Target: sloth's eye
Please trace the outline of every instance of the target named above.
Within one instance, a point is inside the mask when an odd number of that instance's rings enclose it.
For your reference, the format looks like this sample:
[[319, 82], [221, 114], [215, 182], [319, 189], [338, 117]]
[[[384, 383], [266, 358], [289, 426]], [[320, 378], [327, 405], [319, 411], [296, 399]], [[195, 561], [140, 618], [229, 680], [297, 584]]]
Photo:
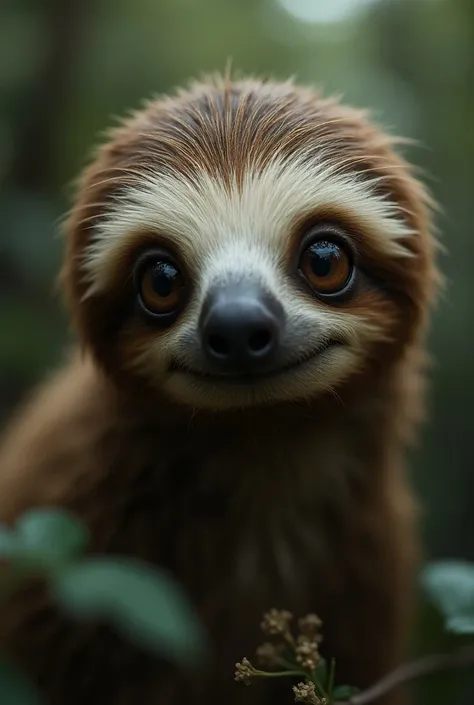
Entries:
[[182, 303], [185, 291], [185, 280], [177, 265], [171, 261], [165, 258], [148, 260], [140, 270], [137, 280], [137, 286], [140, 302], [147, 312], [156, 315], [166, 315], [175, 313]]
[[352, 265], [348, 254], [343, 247], [336, 242], [324, 239], [315, 240], [303, 251], [298, 268], [308, 283], [315, 292], [325, 295], [329, 295], [339, 293], [345, 289], [351, 279]]

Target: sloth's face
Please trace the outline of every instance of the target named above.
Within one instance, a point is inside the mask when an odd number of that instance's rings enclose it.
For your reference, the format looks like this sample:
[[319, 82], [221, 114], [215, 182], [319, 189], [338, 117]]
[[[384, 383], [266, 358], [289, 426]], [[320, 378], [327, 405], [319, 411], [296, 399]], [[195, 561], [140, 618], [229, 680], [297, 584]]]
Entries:
[[[330, 124], [310, 112], [295, 125], [281, 114], [279, 125], [253, 109], [240, 97], [224, 124], [218, 125], [219, 112], [207, 114], [190, 99], [186, 111], [178, 105], [158, 117], [138, 117], [138, 126], [125, 128], [131, 142], [125, 166], [113, 167], [123, 180], [99, 169], [95, 183], [114, 181], [113, 196], [102, 196], [96, 219], [89, 220], [87, 245], [81, 250], [78, 282], [83, 286], [83, 307], [111, 365], [141, 378], [172, 399], [195, 408], [223, 409], [314, 398], [327, 391], [338, 394], [346, 379], [368, 371], [382, 350], [399, 349], [411, 337], [425, 289], [416, 286], [428, 262], [414, 218], [407, 217], [407, 204], [400, 202], [399, 191], [411, 177], [394, 169], [394, 175], [364, 164], [366, 146], [354, 135], [344, 144], [337, 121], [332, 142], [324, 131], [318, 143], [318, 127]], [[249, 139], [252, 127], [260, 148], [249, 142], [247, 154], [238, 140]], [[266, 97], [275, 112], [280, 97]], [[154, 146], [145, 157], [144, 138]], [[303, 110], [295, 95], [295, 112]]]

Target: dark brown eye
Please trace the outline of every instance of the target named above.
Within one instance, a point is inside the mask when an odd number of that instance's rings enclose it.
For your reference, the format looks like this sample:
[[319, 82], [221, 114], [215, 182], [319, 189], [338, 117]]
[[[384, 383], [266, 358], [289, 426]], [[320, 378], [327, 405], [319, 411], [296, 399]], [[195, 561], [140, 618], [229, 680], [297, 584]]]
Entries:
[[304, 251], [301, 258], [299, 268], [308, 283], [316, 292], [327, 295], [338, 293], [344, 289], [351, 279], [352, 267], [351, 260], [342, 246], [333, 241], [321, 239], [311, 243]]
[[185, 280], [176, 264], [164, 259], [159, 259], [150, 261], [142, 268], [138, 283], [138, 288], [142, 304], [150, 313], [157, 315], [164, 315], [173, 313], [179, 308], [184, 296], [185, 290]]

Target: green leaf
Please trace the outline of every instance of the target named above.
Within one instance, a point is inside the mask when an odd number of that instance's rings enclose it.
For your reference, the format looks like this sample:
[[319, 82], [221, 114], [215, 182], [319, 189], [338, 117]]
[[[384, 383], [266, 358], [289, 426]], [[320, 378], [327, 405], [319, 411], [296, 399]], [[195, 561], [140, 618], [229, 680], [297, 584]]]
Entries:
[[40, 697], [33, 685], [27, 679], [14, 665], [6, 661], [0, 661], [0, 702], [3, 705], [40, 705]]
[[28, 553], [38, 552], [46, 558], [56, 562], [74, 557], [83, 550], [87, 542], [87, 532], [79, 522], [65, 511], [58, 509], [45, 508], [32, 510], [22, 515], [16, 525], [17, 536]]
[[474, 634], [474, 564], [463, 561], [441, 561], [429, 564], [424, 570], [421, 577], [423, 586], [428, 595], [444, 616], [446, 629], [457, 634]]
[[160, 570], [135, 561], [105, 558], [84, 560], [66, 569], [54, 577], [52, 587], [63, 607], [75, 616], [88, 618], [100, 616], [107, 618], [126, 636], [143, 647], [166, 655], [175, 660], [186, 661], [204, 658], [204, 638], [193, 611], [178, 586]]
[[334, 701], [342, 701], [347, 700], [358, 692], [358, 689], [352, 686], [346, 685], [342, 685], [334, 688], [332, 696]]
[[328, 672], [327, 671], [327, 664], [324, 658], [321, 658], [319, 662], [314, 671], [314, 677], [323, 688], [326, 688]]

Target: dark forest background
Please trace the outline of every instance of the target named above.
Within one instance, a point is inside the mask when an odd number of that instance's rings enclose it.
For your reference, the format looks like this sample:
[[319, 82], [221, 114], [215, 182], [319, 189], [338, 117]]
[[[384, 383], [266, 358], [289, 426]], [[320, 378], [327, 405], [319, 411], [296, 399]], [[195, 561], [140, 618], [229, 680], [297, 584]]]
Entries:
[[71, 184], [106, 125], [150, 94], [164, 92], [203, 71], [223, 70], [230, 56], [236, 69], [283, 78], [293, 73], [299, 81], [315, 84], [353, 104], [372, 108], [375, 118], [395, 132], [417, 139], [417, 144], [408, 149], [408, 156], [424, 170], [426, 181], [442, 207], [437, 223], [447, 252], [441, 263], [449, 285], [435, 317], [431, 341], [434, 363], [429, 422], [423, 434], [421, 447], [412, 456], [412, 472], [424, 509], [426, 558], [456, 557], [474, 560], [474, 451], [473, 436], [474, 358], [471, 346], [474, 340], [474, 241], [472, 207], [474, 192], [474, 0], [117, 0], [2, 0], [0, 8], [0, 426], [35, 382], [60, 360], [68, 337], [67, 320], [53, 290], [62, 244], [57, 234], [59, 220], [70, 203]]

